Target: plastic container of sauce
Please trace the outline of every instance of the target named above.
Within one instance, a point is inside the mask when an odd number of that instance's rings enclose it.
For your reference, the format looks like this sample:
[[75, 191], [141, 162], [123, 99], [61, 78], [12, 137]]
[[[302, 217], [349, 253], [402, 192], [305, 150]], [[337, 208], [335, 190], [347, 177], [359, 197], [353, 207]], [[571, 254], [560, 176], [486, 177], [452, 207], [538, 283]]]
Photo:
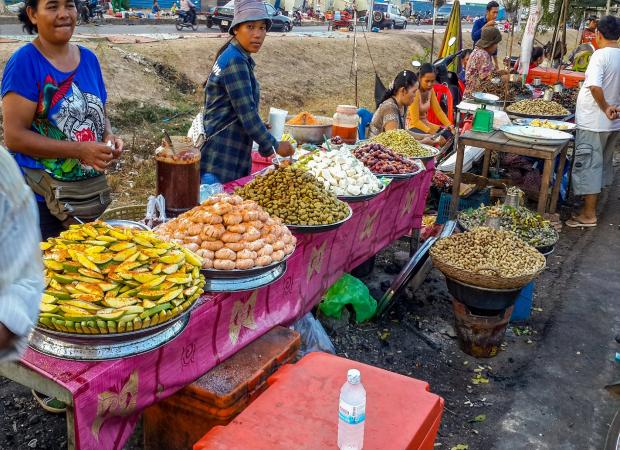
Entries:
[[199, 201], [200, 177], [200, 162], [201, 156], [200, 149], [193, 147], [190, 138], [178, 137], [172, 137], [174, 151], [165, 145], [158, 148], [156, 152], [157, 174], [157, 195], [162, 194], [166, 202], [165, 208], [167, 217], [174, 217], [198, 205]]
[[336, 112], [333, 117], [332, 137], [340, 136], [346, 144], [355, 144], [357, 141], [358, 133], [359, 117], [357, 114], [357, 107], [349, 105], [339, 105], [336, 110]]

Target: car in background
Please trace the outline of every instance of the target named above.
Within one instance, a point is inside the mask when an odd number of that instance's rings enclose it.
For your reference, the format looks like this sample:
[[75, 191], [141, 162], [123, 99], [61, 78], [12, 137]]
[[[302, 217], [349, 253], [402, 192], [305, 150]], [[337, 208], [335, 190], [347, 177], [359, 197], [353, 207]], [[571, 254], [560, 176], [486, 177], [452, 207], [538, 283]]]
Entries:
[[[234, 14], [234, 0], [232, 0], [224, 5], [216, 8], [211, 16], [207, 15], [207, 25], [210, 29], [214, 26], [218, 26], [222, 32], [228, 32], [230, 26], [233, 20]], [[293, 26], [292, 19], [286, 16], [282, 15], [280, 11], [276, 11], [271, 3], [263, 2], [267, 10], [267, 14], [271, 17], [272, 23], [271, 31], [279, 31], [288, 32], [292, 30]]]
[[440, 7], [437, 11], [437, 13], [435, 19], [435, 24], [440, 25], [447, 25], [452, 9], [452, 5], [445, 5]]
[[398, 28], [405, 29], [407, 25], [407, 18], [402, 15], [398, 7], [391, 3], [381, 3], [377, 2], [373, 4], [372, 21], [372, 28], [377, 28], [381, 29], [386, 28], [394, 29]]

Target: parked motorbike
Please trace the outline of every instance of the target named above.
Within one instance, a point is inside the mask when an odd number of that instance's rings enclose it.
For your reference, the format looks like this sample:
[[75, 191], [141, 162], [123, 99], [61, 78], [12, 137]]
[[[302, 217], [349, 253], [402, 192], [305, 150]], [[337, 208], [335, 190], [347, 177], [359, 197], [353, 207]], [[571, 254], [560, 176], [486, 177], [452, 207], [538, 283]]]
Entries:
[[103, 17], [104, 11], [103, 5], [102, 7], [97, 0], [89, 0], [91, 1], [78, 0], [76, 3], [77, 13], [78, 11], [77, 21], [77, 25], [82, 25], [80, 24], [99, 21], [103, 22], [104, 16]]
[[197, 16], [196, 11], [194, 7], [190, 7], [190, 11], [186, 11], [178, 10], [177, 12], [178, 16], [175, 22], [175, 26], [178, 31], [180, 31], [185, 28], [190, 28], [194, 31], [197, 31], [198, 27]]

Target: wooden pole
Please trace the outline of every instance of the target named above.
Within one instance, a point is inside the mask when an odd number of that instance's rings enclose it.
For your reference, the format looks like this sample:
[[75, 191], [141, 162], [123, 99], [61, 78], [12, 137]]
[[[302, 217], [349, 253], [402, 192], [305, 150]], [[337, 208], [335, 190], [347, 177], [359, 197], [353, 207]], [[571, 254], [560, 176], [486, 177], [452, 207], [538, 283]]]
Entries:
[[562, 47], [560, 50], [560, 61], [558, 65], [557, 79], [560, 83], [560, 75], [562, 67], [562, 56], [563, 56], [566, 39], [566, 21], [568, 10], [569, 0], [564, 0], [561, 16], [562, 16]]
[[433, 63], [434, 44], [435, 28], [435, 24], [437, 8], [437, 0], [433, 0], [433, 12], [432, 31], [431, 48], [430, 55], [430, 59], [429, 63]]
[[559, 11], [558, 9], [558, 14], [556, 22], [552, 39], [552, 44], [551, 63], [551, 67], [553, 67], [555, 53], [557, 37], [557, 33], [559, 26], [561, 20], [564, 3], [568, 2], [568, 0], [562, 0], [562, 2]]

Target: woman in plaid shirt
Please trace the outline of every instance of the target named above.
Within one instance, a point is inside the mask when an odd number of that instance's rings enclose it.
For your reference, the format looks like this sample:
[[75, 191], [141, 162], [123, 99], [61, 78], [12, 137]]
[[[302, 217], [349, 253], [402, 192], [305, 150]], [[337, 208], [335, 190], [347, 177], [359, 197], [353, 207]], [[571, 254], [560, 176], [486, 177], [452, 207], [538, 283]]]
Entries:
[[269, 156], [276, 152], [282, 156], [290, 156], [295, 152], [289, 142], [278, 142], [269, 132], [259, 115], [260, 87], [254, 75], [255, 63], [250, 55], [259, 51], [264, 41], [267, 32], [271, 26], [271, 21], [261, 0], [237, 0], [235, 4], [235, 12], [233, 21], [229, 31], [232, 37], [219, 52], [206, 85], [204, 123], [205, 133], [208, 137], [202, 149], [201, 171], [202, 179], [209, 183], [223, 183], [247, 176], [251, 171], [251, 152], [253, 140], [259, 144], [259, 153], [263, 156]]

